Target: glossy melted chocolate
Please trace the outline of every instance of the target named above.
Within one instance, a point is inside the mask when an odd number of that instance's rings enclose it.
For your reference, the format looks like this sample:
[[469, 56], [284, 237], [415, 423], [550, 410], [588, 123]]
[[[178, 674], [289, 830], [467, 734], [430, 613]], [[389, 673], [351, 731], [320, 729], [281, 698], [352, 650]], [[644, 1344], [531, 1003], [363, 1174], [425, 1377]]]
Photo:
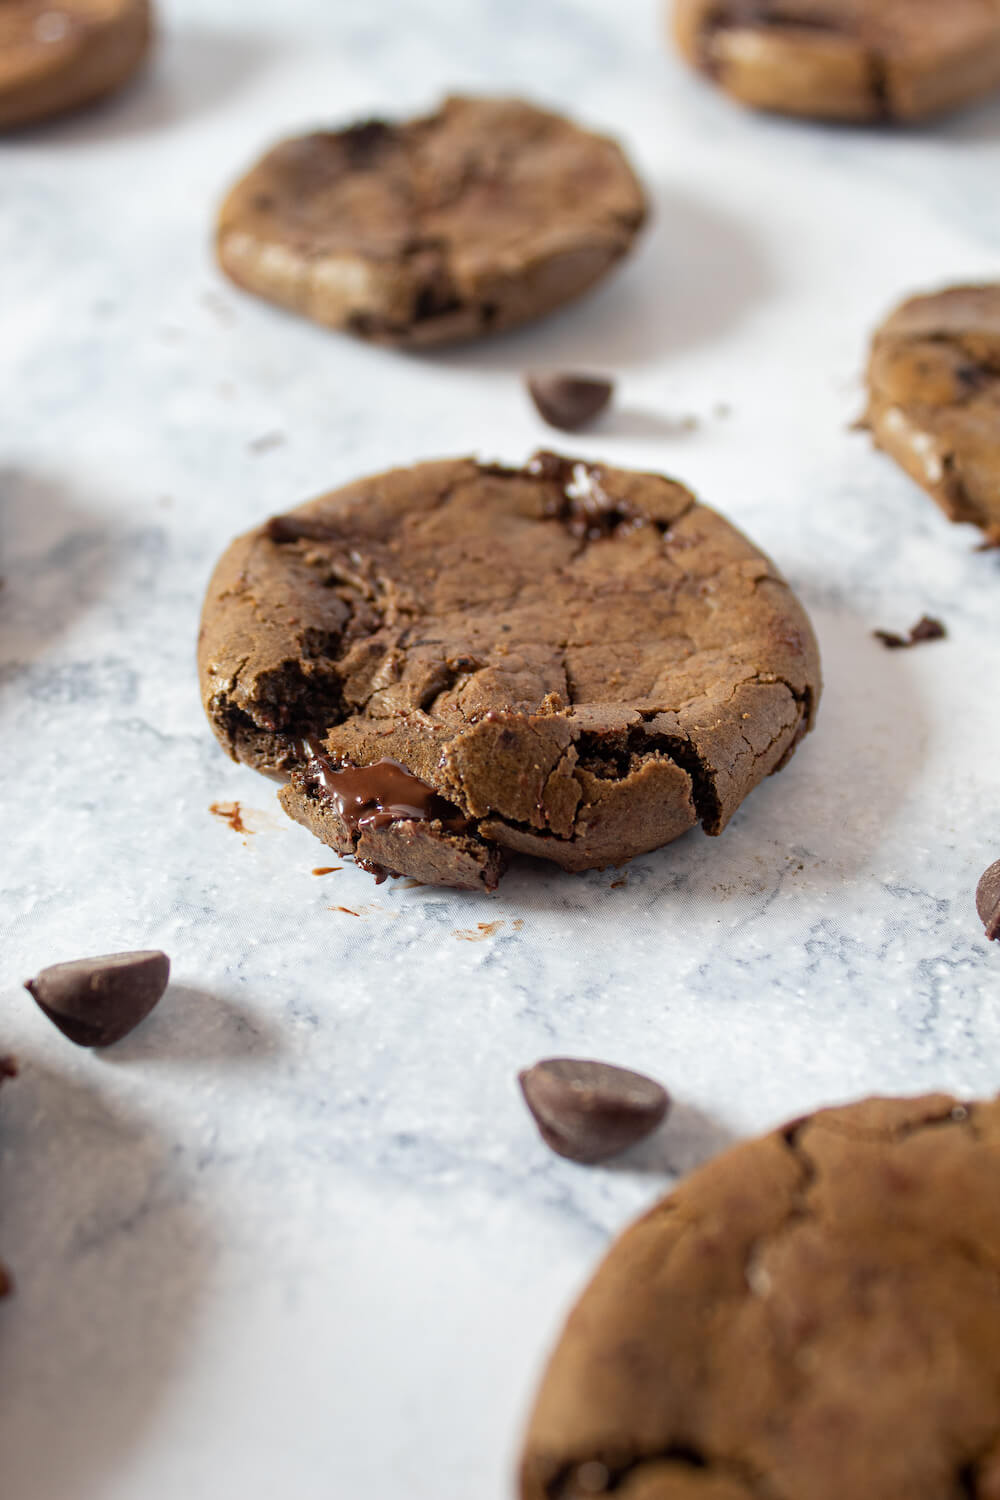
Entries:
[[337, 768], [327, 756], [317, 752], [312, 744], [304, 742], [308, 760], [304, 774], [311, 787], [324, 800], [330, 803], [352, 834], [368, 829], [379, 829], [401, 820], [427, 821], [432, 819], [453, 817], [458, 812], [429, 786], [396, 761], [384, 759], [365, 767]]

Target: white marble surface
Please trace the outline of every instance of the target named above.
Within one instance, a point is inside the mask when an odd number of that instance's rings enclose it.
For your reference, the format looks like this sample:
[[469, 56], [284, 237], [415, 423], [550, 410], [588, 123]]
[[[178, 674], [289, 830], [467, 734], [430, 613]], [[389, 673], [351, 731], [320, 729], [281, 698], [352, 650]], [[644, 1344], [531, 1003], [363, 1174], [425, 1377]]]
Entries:
[[[169, 0], [157, 64], [141, 85], [102, 110], [0, 144], [0, 742], [4, 769], [0, 1039], [24, 1064], [0, 1105], [0, 1247], [19, 1289], [0, 1311], [0, 1449], [4, 1500], [347, 1500], [502, 1500], [543, 1350], [610, 1235], [681, 1170], [729, 1139], [815, 1105], [873, 1090], [992, 1092], [1000, 1074], [1000, 951], [989, 952], [971, 906], [976, 877], [1000, 851], [997, 804], [1000, 554], [986, 554], [855, 433], [868, 328], [905, 291], [1000, 273], [1000, 101], [920, 132], [845, 132], [746, 117], [686, 74], [664, 49], [654, 0]], [[224, 761], [201, 718], [192, 659], [199, 600], [213, 559], [234, 532], [321, 489], [395, 462], [466, 451], [517, 461], [552, 438], [525, 403], [518, 372], [544, 364], [608, 369], [620, 377], [620, 413], [579, 450], [680, 475], [772, 551], [814, 613], [829, 680], [818, 729], [787, 771], [758, 790], [719, 841], [696, 834], [615, 876], [514, 871], [494, 899], [382, 885], [350, 867], [317, 879], [326, 852], [279, 813], [270, 784]], [[497, 343], [415, 359], [359, 346], [284, 317], [223, 284], [210, 261], [211, 207], [228, 178], [276, 135], [315, 123], [423, 106], [452, 87], [522, 90], [621, 133], [649, 181], [657, 220], [630, 268], [581, 307]], [[533, 1132], [513, 1082], [517, 1068], [551, 1052], [585, 1053], [648, 1069], [677, 1092], [665, 1133], [612, 1169], [584, 1170], [548, 1155]], [[77, 1052], [35, 1010], [19, 981], [55, 959], [132, 946], [162, 946], [173, 956], [175, 984], [149, 1024], [105, 1056]], [[944, 617], [950, 639], [907, 655], [883, 652], [870, 630], [908, 627], [924, 610]], [[242, 839], [207, 809], [239, 798], [253, 833]], [[663, 419], [698, 415], [687, 435]]]

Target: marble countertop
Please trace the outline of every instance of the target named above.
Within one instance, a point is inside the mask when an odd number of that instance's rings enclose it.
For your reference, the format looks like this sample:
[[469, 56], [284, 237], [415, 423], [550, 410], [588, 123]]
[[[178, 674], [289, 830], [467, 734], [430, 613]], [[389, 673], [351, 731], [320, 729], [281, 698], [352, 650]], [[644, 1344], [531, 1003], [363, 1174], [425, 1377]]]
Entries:
[[[999, 853], [1000, 553], [985, 553], [851, 427], [870, 327], [906, 292], [1000, 273], [1000, 99], [928, 129], [847, 132], [746, 116], [688, 74], [666, 49], [655, 0], [283, 0], [163, 0], [163, 42], [144, 82], [104, 108], [0, 144], [0, 740], [4, 767], [0, 1040], [23, 1064], [0, 1104], [0, 1248], [18, 1291], [0, 1310], [0, 1446], [5, 1500], [331, 1500], [505, 1500], [522, 1421], [548, 1344], [609, 1238], [680, 1173], [732, 1139], [811, 1107], [876, 1090], [994, 1092], [1000, 1073], [1000, 949], [990, 952], [972, 908], [976, 878]], [[519, 372], [535, 366], [599, 368], [619, 378], [618, 412], [573, 446], [586, 455], [676, 473], [773, 553], [812, 611], [828, 681], [817, 732], [714, 841], [697, 833], [620, 871], [578, 877], [517, 868], [493, 898], [373, 882], [334, 858], [279, 812], [271, 784], [225, 761], [202, 719], [192, 663], [199, 603], [212, 563], [232, 534], [323, 489], [397, 462], [467, 452], [518, 462], [553, 439], [524, 400]], [[655, 221], [629, 268], [584, 303], [524, 333], [456, 351], [408, 357], [347, 342], [243, 297], [216, 274], [210, 252], [212, 208], [230, 177], [276, 137], [309, 125], [423, 107], [450, 88], [521, 91], [622, 136], [655, 199]], [[587, 1054], [653, 1072], [677, 1098], [664, 1131], [609, 1169], [581, 1169], [546, 1152], [518, 1098], [516, 1070], [549, 1053]], [[173, 957], [174, 984], [151, 1021], [105, 1056], [71, 1048], [19, 989], [23, 978], [61, 957], [159, 945]], [[924, 611], [944, 619], [950, 637], [911, 653], [885, 652], [871, 630], [909, 627]], [[208, 808], [237, 799], [249, 830], [241, 836]]]

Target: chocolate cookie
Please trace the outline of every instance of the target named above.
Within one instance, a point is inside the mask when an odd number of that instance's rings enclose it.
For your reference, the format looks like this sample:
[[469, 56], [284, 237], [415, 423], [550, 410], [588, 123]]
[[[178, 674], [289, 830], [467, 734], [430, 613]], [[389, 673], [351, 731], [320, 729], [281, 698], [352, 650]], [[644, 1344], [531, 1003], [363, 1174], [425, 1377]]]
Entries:
[[982, 528], [990, 541], [1000, 541], [1000, 285], [956, 287], [933, 295], [916, 297], [899, 307], [875, 334], [868, 372], [869, 403], [867, 417], [876, 444], [890, 454], [933, 497], [951, 520], [972, 522]]
[[939, 1094], [914, 1100], [873, 1099], [811, 1116], [725, 1154], [697, 1172], [620, 1238], [571, 1315], [548, 1369], [530, 1423], [522, 1465], [521, 1500], [583, 1500], [612, 1491], [623, 1500], [956, 1500], [1000, 1495], [1000, 1102], [964, 1106]]
[[28, 124], [91, 102], [119, 87], [134, 74], [148, 51], [152, 34], [152, 13], [149, 0], [0, 0], [0, 129]]
[[844, 121], [918, 120], [958, 106], [1000, 86], [1000, 0], [674, 0], [674, 35], [685, 56], [737, 100], [752, 107], [801, 116]]
[[[17, 1073], [17, 1066], [13, 1058], [0, 1054], [0, 1086], [7, 1079], [15, 1077]], [[8, 1294], [11, 1289], [11, 1279], [4, 1266], [0, 1262], [0, 1299]]]
[[222, 206], [217, 233], [218, 258], [227, 275], [244, 288], [326, 325], [393, 345], [422, 345], [471, 338], [531, 320], [580, 295], [603, 276], [629, 249], [646, 215], [644, 193], [618, 145], [520, 100], [454, 97], [432, 116], [396, 126], [379, 120], [283, 142], [270, 152], [232, 190]]
[[218, 565], [205, 602], [199, 656], [203, 702], [215, 732], [232, 757], [289, 780], [279, 797], [286, 811], [340, 853], [353, 852], [361, 863], [449, 886], [495, 885], [503, 850], [542, 856], [572, 871], [607, 866], [669, 842], [697, 823], [718, 834], [752, 787], [785, 763], [813, 720], [820, 684], [817, 650], [807, 617], [774, 566], [727, 522], [675, 481], [541, 453], [523, 471], [459, 460], [427, 463], [366, 479], [275, 519], [235, 541]]

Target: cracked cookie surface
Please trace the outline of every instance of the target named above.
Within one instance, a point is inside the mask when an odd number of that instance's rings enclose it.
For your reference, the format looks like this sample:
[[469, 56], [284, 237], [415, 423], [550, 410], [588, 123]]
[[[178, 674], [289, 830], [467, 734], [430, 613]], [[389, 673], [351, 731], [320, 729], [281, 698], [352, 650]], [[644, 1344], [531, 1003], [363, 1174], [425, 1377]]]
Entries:
[[687, 59], [739, 101], [752, 107], [800, 116], [844, 121], [917, 120], [949, 110], [1000, 87], [1000, 0], [847, 0], [674, 0], [673, 25], [676, 41]]
[[868, 371], [869, 402], [867, 420], [877, 445], [892, 456], [936, 501], [951, 521], [977, 524], [991, 541], [1000, 543], [1000, 284], [959, 287], [911, 299], [898, 308], [875, 334]]
[[[505, 850], [538, 855], [573, 871], [615, 864], [671, 841], [699, 822], [717, 834], [754, 785], [783, 765], [813, 721], [821, 683], [816, 645], [807, 616], [771, 562], [731, 525], [673, 480], [541, 453], [522, 471], [460, 460], [427, 463], [366, 479], [274, 519], [234, 542], [217, 567], [205, 602], [199, 656], [203, 702], [218, 739], [233, 757], [288, 781], [279, 796], [286, 811], [341, 853], [352, 853], [363, 863], [438, 884], [493, 886]], [[337, 782], [343, 767], [369, 769], [369, 797], [354, 776]], [[411, 817], [392, 810], [397, 803], [417, 804]], [[409, 794], [399, 772], [418, 780]]]
[[629, 1500], [960, 1500], [1000, 1496], [1000, 1103], [962, 1105], [946, 1095], [915, 1099], [875, 1099], [819, 1113], [728, 1152], [692, 1175], [617, 1241], [572, 1314], [549, 1366], [529, 1427], [522, 1468], [521, 1500], [580, 1500], [610, 1491]]
[[127, 81], [145, 58], [152, 37], [152, 11], [148, 0], [0, 0], [0, 128], [11, 128], [32, 123], [94, 101]]
[[242, 287], [320, 323], [391, 345], [423, 345], [477, 337], [533, 319], [585, 292], [628, 251], [647, 213], [642, 189], [618, 144], [519, 100], [452, 97], [432, 116], [397, 125], [377, 120], [283, 142], [267, 154], [230, 192], [220, 212], [216, 248], [223, 270]]

